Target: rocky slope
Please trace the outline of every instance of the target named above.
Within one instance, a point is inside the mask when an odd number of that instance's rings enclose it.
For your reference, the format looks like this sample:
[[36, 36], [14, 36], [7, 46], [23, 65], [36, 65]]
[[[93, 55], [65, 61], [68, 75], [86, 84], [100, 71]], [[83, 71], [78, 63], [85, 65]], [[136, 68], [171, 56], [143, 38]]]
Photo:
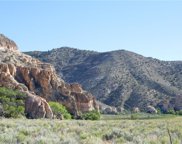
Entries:
[[[40, 62], [40, 61], [18, 51], [16, 44], [3, 35], [0, 35], [0, 46], [1, 44], [0, 51], [0, 86], [7, 87], [14, 89], [18, 89], [24, 92], [32, 98], [27, 99], [26, 104], [28, 105], [26, 111], [30, 117], [36, 117], [34, 113], [37, 113], [37, 110], [44, 117], [51, 117], [51, 112], [50, 108], [45, 100], [50, 101], [56, 101], [61, 103], [67, 107], [67, 108], [75, 117], [80, 116], [81, 113], [93, 110], [98, 109], [95, 99], [91, 94], [86, 91], [82, 89], [81, 85], [77, 84], [70, 84], [66, 83], [57, 75], [53, 66], [47, 63]], [[39, 95], [43, 98], [38, 98]]]
[[17, 46], [15, 42], [9, 39], [5, 36], [2, 34], [0, 34], [0, 48], [6, 48], [10, 50], [18, 50]]
[[97, 99], [106, 104], [117, 107], [119, 109], [125, 108], [129, 109], [133, 109], [134, 107], [138, 107], [142, 110], [144, 110], [149, 106], [159, 107], [164, 111], [173, 108], [176, 110], [182, 109], [182, 103], [178, 102], [182, 100], [182, 62], [169, 62], [161, 61], [156, 59], [144, 57], [140, 55], [127, 51], [123, 50], [101, 53], [90, 51], [86, 51], [70, 48], [64, 47], [45, 52], [40, 52], [36, 51], [26, 53], [43, 61], [52, 63], [55, 67], [57, 72], [68, 82], [77, 82], [83, 85], [84, 88], [95, 95]]

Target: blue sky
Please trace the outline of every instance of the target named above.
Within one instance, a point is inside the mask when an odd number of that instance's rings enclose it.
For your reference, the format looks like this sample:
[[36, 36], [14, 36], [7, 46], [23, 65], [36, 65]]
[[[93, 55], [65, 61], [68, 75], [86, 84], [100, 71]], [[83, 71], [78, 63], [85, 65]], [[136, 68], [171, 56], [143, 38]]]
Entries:
[[75, 1], [34, 1], [17, 1], [0, 1], [0, 33], [2, 33], [14, 40], [18, 45], [21, 51], [29, 51], [36, 50], [45, 51], [64, 46], [68, 46], [81, 49], [100, 51], [101, 52], [123, 49], [135, 52], [143, 55], [165, 60], [182, 60], [182, 1], [144, 1], [118, 1]]

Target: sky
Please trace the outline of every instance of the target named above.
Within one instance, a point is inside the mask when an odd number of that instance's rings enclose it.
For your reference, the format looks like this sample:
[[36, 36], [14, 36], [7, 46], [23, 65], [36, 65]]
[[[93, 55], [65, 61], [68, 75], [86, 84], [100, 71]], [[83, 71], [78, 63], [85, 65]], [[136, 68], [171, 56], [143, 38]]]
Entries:
[[92, 50], [102, 52], [124, 49], [130, 51], [149, 57], [157, 58], [163, 60], [182, 60], [182, 1], [168, 0], [163, 0], [159, 1], [155, 0], [145, 0], [141, 1], [133, 0], [115, 0], [99, 0], [84, 0], [80, 1], [74, 0], [61, 1], [46, 0], [48, 1], [22, 0], [17, 1], [15, 0], [0, 0], [0, 33], [2, 33], [16, 42], [21, 51], [31, 51], [36, 50], [41, 51], [45, 51], [64, 46], [87, 50]]

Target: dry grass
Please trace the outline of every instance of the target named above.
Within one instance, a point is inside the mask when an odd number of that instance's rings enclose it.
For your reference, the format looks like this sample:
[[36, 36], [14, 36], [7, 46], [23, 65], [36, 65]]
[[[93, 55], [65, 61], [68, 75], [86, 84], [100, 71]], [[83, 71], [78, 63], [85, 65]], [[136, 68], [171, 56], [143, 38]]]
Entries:
[[105, 120], [95, 121], [73, 120], [62, 120], [64, 121], [56, 120], [49, 120], [41, 119], [37, 120], [17, 119], [0, 119], [0, 143], [4, 144], [14, 144], [18, 143], [25, 144], [83, 144], [136, 144], [166, 144], [170, 143], [168, 132], [168, 128], [172, 138], [173, 144], [182, 144], [182, 117], [173, 117], [165, 119], [140, 120]]

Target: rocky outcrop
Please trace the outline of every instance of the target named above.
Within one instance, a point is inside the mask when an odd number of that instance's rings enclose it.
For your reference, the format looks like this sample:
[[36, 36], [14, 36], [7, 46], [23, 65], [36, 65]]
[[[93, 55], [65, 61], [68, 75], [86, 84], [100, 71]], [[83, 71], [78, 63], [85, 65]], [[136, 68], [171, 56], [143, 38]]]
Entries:
[[25, 102], [25, 114], [27, 118], [53, 118], [53, 113], [49, 105], [46, 101], [46, 100], [38, 96], [32, 95], [34, 94], [27, 93], [27, 96]]
[[171, 99], [170, 103], [174, 109], [175, 111], [179, 111], [182, 110], [182, 95], [177, 95], [177, 96], [172, 99]]
[[[46, 101], [56, 101], [64, 105], [75, 117], [80, 116], [83, 112], [87, 112], [93, 110], [98, 110], [98, 107], [94, 97], [89, 93], [82, 89], [81, 85], [77, 84], [69, 84], [64, 82], [56, 73], [54, 67], [47, 63], [43, 63], [38, 60], [24, 54], [23, 54], [15, 49], [11, 49], [4, 46], [4, 48], [0, 50], [0, 86], [2, 86], [14, 89], [18, 89], [23, 92], [25, 92], [29, 95], [27, 100], [26, 109], [27, 115], [33, 118], [44, 117], [51, 117], [47, 116], [47, 112], [45, 108], [47, 105]], [[29, 104], [36, 107], [29, 107]], [[11, 40], [5, 40], [10, 42], [11, 45]], [[36, 114], [36, 108], [38, 112]], [[30, 94], [33, 92], [35, 94]], [[41, 96], [42, 98], [37, 97]]]
[[165, 113], [169, 113], [167, 112], [172, 109], [176, 111], [178, 111], [182, 110], [182, 95], [178, 95], [174, 97], [170, 100], [168, 99], [164, 100], [157, 105], [157, 107], [159, 107], [161, 111], [161, 112]]
[[15, 77], [18, 82], [23, 83], [25, 84], [28, 89], [29, 90], [34, 92], [44, 98], [48, 101], [57, 101], [61, 103], [66, 106], [69, 111], [74, 115], [76, 116], [81, 114], [82, 112], [86, 112], [97, 109], [97, 105], [95, 101], [95, 98], [89, 93], [83, 90], [80, 85], [76, 84], [67, 84], [57, 76], [53, 68], [50, 65], [50, 68], [44, 69], [33, 68], [21, 67], [17, 67], [17, 74]]
[[9, 39], [2, 34], [0, 34], [0, 48], [5, 48], [11, 50], [18, 50], [17, 46], [15, 42]]
[[6, 87], [14, 89], [18, 89], [23, 91], [27, 91], [28, 90], [24, 85], [17, 82], [14, 78], [16, 71], [16, 69], [14, 65], [12, 64], [0, 63], [0, 86], [2, 87]]
[[162, 113], [167, 113], [169, 109], [173, 109], [172, 105], [171, 105], [169, 100], [165, 99], [167, 100], [164, 100], [159, 103], [158, 103], [157, 107], [159, 108]]
[[125, 109], [120, 108], [112, 107], [103, 103], [102, 103], [98, 101], [97, 102], [99, 106], [99, 109], [102, 114], [116, 114], [120, 113]]
[[109, 107], [105, 109], [101, 112], [104, 114], [117, 114], [117, 112], [116, 108]]

